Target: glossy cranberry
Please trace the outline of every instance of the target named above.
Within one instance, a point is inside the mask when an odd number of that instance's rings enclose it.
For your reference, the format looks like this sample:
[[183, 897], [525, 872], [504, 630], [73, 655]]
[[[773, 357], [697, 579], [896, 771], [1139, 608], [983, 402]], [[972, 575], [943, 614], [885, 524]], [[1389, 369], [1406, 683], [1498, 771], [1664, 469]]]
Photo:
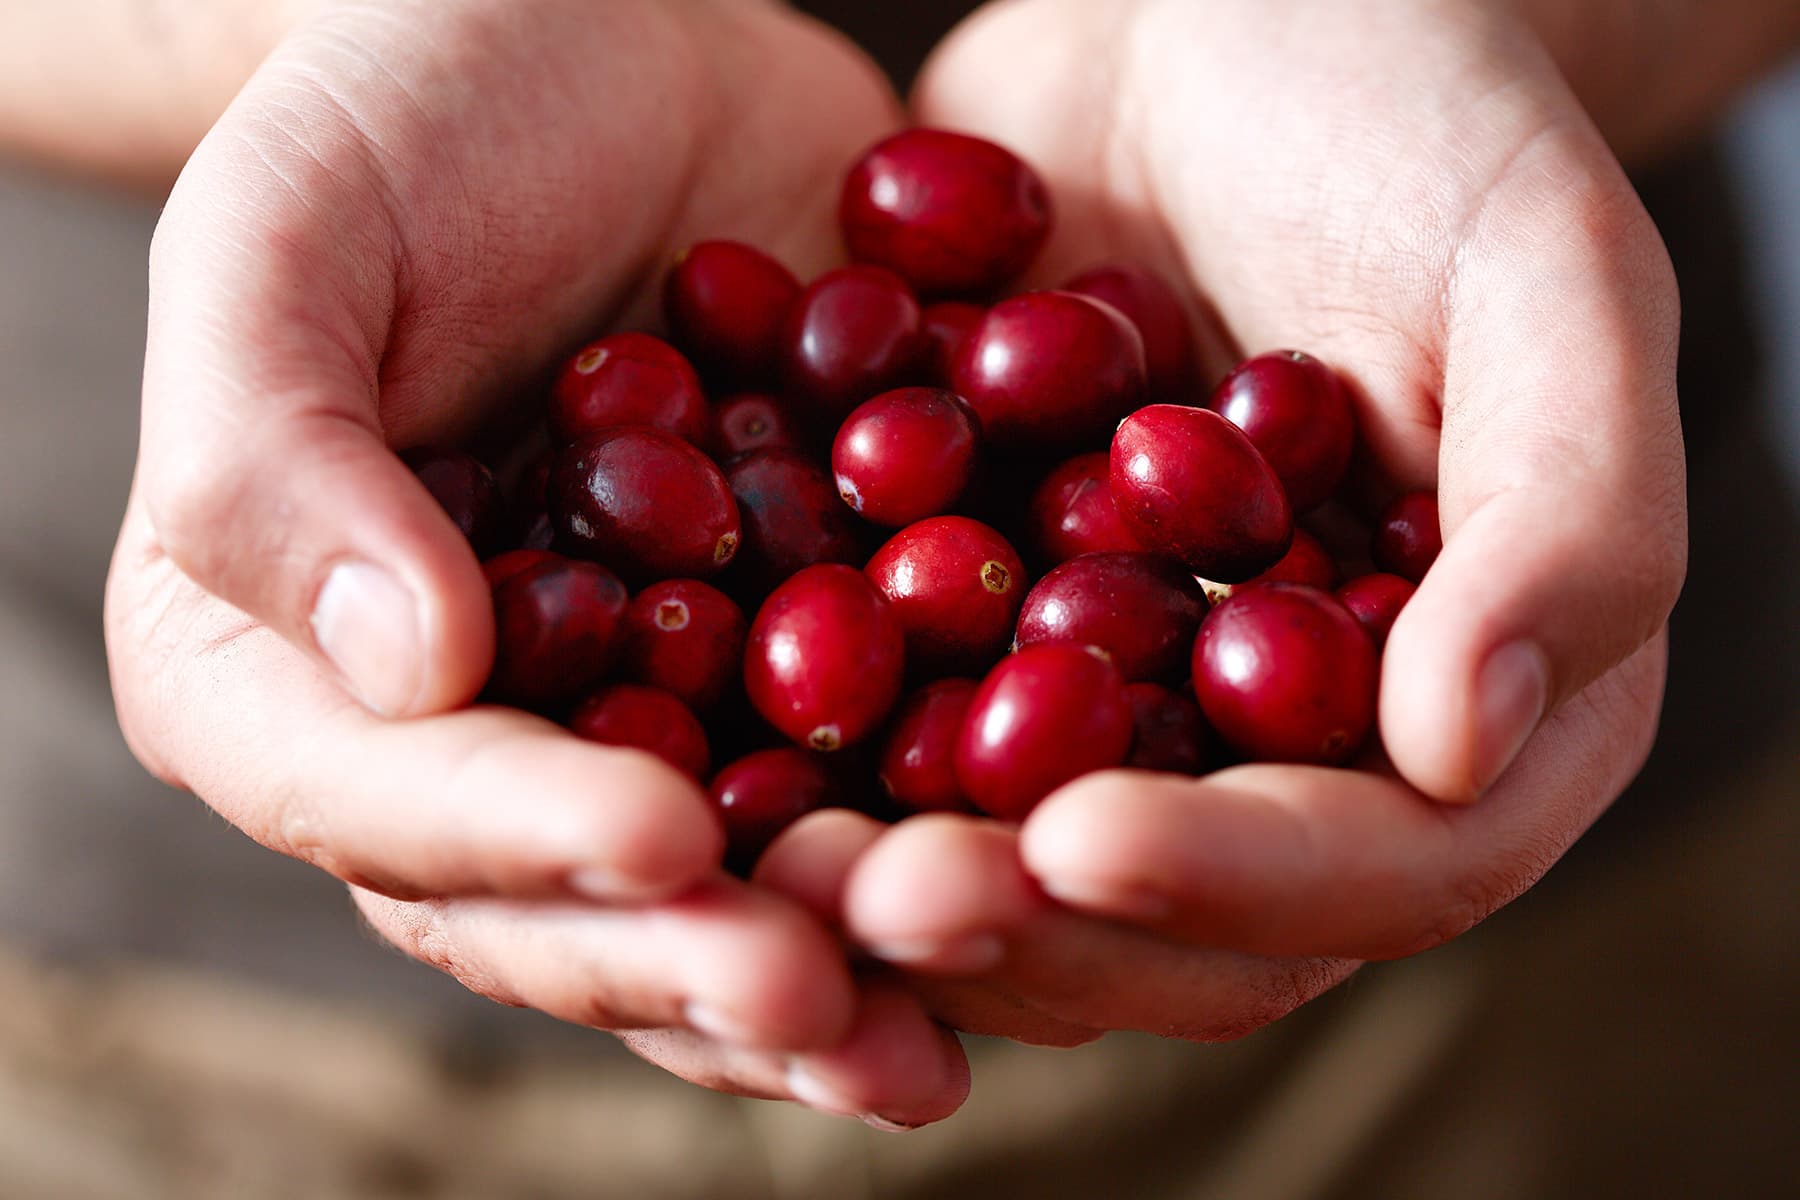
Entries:
[[1209, 606], [1198, 582], [1173, 559], [1142, 553], [1105, 553], [1080, 556], [1056, 567], [1033, 587], [1025, 600], [1017, 628], [1016, 644], [1021, 647], [1043, 642], [1068, 641], [1099, 647], [1128, 681], [1161, 680], [1179, 682], [1185, 675], [1193, 641]]
[[1297, 351], [1278, 351], [1259, 355], [1239, 365], [1216, 387], [1209, 406], [1245, 431], [1278, 476], [1296, 513], [1306, 512], [1326, 499], [1343, 479], [1353, 449], [1355, 424], [1349, 395], [1335, 372], [1317, 359]]
[[972, 700], [955, 752], [955, 775], [964, 792], [979, 809], [1004, 820], [1022, 820], [1039, 801], [1060, 786], [1088, 772], [1122, 765], [1128, 757], [1134, 730], [1132, 711], [1123, 679], [1109, 661], [1091, 648], [1069, 643], [1048, 643], [1026, 647], [1002, 660], [986, 677]]
[[887, 392], [860, 405], [846, 419], [835, 437], [831, 457], [837, 491], [847, 506], [868, 521], [891, 527], [900, 527], [950, 510], [966, 490], [975, 470], [979, 437], [974, 416], [953, 393], [934, 388], [903, 388]]
[[1364, 575], [1349, 581], [1337, 589], [1334, 595], [1363, 625], [1378, 648], [1384, 646], [1390, 632], [1401, 611], [1416, 590], [1416, 585], [1400, 576], [1378, 572]]
[[1336, 585], [1338, 578], [1337, 568], [1329, 553], [1319, 539], [1303, 528], [1295, 527], [1289, 550], [1277, 563], [1248, 582], [1253, 583], [1287, 582], [1303, 584], [1323, 590], [1330, 590]]
[[715, 407], [712, 451], [719, 462], [726, 462], [742, 454], [763, 448], [803, 449], [803, 439], [792, 414], [779, 398], [766, 393], [746, 392], [727, 397]]
[[1436, 494], [1428, 491], [1414, 491], [1397, 496], [1381, 514], [1375, 529], [1372, 545], [1372, 557], [1375, 565], [1382, 571], [1401, 576], [1416, 584], [1420, 583], [1442, 549], [1439, 507]]
[[1112, 497], [1109, 484], [1110, 456], [1105, 450], [1073, 457], [1056, 468], [1036, 487], [1030, 504], [1029, 525], [1034, 549], [1052, 566], [1087, 553], [1138, 550], [1138, 544], [1124, 525]]
[[778, 364], [783, 324], [802, 287], [786, 266], [759, 250], [739, 242], [716, 240], [694, 244], [677, 259], [664, 283], [663, 311], [675, 339], [709, 376], [741, 383], [762, 383], [774, 380]]
[[709, 788], [727, 834], [727, 861], [742, 870], [747, 869], [762, 852], [786, 828], [813, 811], [835, 805], [837, 793], [834, 777], [817, 758], [795, 749], [781, 748], [756, 751], [721, 768]]
[[979, 685], [973, 679], [949, 678], [932, 682], [912, 694], [900, 706], [883, 745], [878, 766], [879, 779], [887, 795], [905, 812], [970, 811], [971, 807], [954, 775], [954, 755], [968, 709]]
[[1209, 762], [1209, 732], [1199, 706], [1187, 696], [1155, 683], [1132, 683], [1126, 689], [1134, 720], [1134, 736], [1131, 754], [1125, 765], [1131, 768], [1177, 774], [1198, 775], [1207, 770]]
[[1144, 339], [1149, 398], [1152, 402], [1191, 403], [1198, 384], [1197, 350], [1188, 315], [1174, 288], [1159, 273], [1131, 264], [1118, 263], [1095, 267], [1064, 284], [1064, 290], [1089, 296], [1113, 306], [1131, 321]]
[[703, 726], [679, 698], [658, 688], [632, 684], [616, 684], [592, 693], [577, 706], [569, 720], [570, 729], [582, 738], [602, 744], [639, 749], [654, 755], [704, 784], [710, 765], [710, 751]]
[[784, 735], [799, 744], [818, 751], [834, 751], [862, 740], [882, 722], [899, 694], [904, 669], [903, 630], [894, 612], [859, 570], [839, 564], [820, 564], [800, 571], [774, 591], [760, 609], [750, 629], [743, 673], [749, 697], [759, 713]]
[[677, 578], [650, 585], [633, 598], [624, 617], [624, 667], [631, 679], [669, 692], [695, 711], [705, 712], [721, 700], [736, 681], [742, 666], [747, 620], [738, 605], [720, 591], [701, 581]]
[[506, 548], [511, 524], [505, 499], [491, 471], [474, 457], [455, 449], [424, 447], [401, 452], [402, 459], [469, 542], [478, 558], [485, 558]]
[[1266, 761], [1328, 764], [1345, 762], [1361, 747], [1375, 720], [1378, 662], [1375, 646], [1359, 622], [1329, 594], [1303, 585], [1277, 583], [1240, 589], [1208, 616], [1195, 643], [1192, 670], [1195, 693], [1210, 725], [1239, 752]]
[[820, 417], [836, 422], [862, 401], [902, 383], [921, 360], [926, 347], [917, 300], [901, 278], [879, 267], [853, 266], [829, 272], [810, 284], [789, 311], [782, 337], [785, 391]]
[[1102, 443], [1119, 420], [1143, 402], [1146, 388], [1143, 342], [1135, 327], [1115, 309], [1094, 299], [1065, 292], [1044, 291], [1022, 294], [993, 306], [965, 342], [953, 369], [953, 390], [976, 410], [985, 440], [1004, 449], [1050, 451], [1079, 449]]
[[922, 324], [927, 346], [922, 365], [922, 372], [933, 386], [949, 387], [956, 357], [965, 341], [985, 315], [986, 309], [981, 305], [956, 301], [940, 301], [926, 306], [922, 311]]
[[496, 623], [496, 656], [488, 691], [495, 700], [535, 709], [551, 708], [591, 690], [612, 666], [619, 648], [628, 592], [615, 573], [597, 564], [567, 560], [558, 556], [521, 569], [502, 580], [492, 591]]
[[828, 475], [808, 458], [791, 450], [763, 449], [742, 456], [726, 467], [726, 477], [743, 519], [744, 545], [736, 575], [754, 592], [765, 592], [804, 567], [819, 563], [853, 563], [861, 560], [863, 551], [852, 516], [844, 506]]
[[602, 561], [635, 581], [710, 574], [728, 565], [736, 555], [743, 534], [737, 506], [721, 471], [694, 446], [662, 430], [634, 427], [607, 431], [565, 449], [553, 469], [550, 486], [552, 510], [560, 542], [576, 554]]
[[1241, 582], [1276, 564], [1287, 551], [1293, 531], [1292, 511], [1279, 480], [1244, 433], [1216, 412], [1183, 406], [1153, 405], [1134, 413], [1121, 424], [1112, 443], [1109, 484], [1125, 527], [1145, 549], [1174, 556], [1197, 575], [1224, 583]]
[[870, 581], [887, 600], [905, 632], [908, 663], [920, 672], [980, 671], [1006, 651], [1027, 585], [1023, 564], [1014, 548], [993, 528], [964, 516], [940, 516], [921, 521], [900, 531], [877, 551], [864, 569]]
[[1032, 169], [1010, 151], [985, 140], [943, 130], [920, 128], [899, 132], [875, 146], [853, 168], [845, 182], [840, 203], [840, 221], [851, 258], [893, 269], [923, 293], [986, 293], [1019, 275], [1032, 262], [1050, 232], [1051, 206], [1047, 189]]
[[547, 562], [556, 561], [561, 557], [547, 550], [527, 547], [504, 552], [483, 562], [482, 568], [490, 588], [497, 587], [506, 580], [526, 569]]
[[563, 442], [571, 442], [617, 427], [646, 426], [663, 430], [691, 443], [700, 444], [710, 431], [710, 415], [700, 381], [691, 363], [673, 346], [647, 334], [626, 331], [587, 344], [566, 363], [552, 387], [547, 417], [553, 433]]

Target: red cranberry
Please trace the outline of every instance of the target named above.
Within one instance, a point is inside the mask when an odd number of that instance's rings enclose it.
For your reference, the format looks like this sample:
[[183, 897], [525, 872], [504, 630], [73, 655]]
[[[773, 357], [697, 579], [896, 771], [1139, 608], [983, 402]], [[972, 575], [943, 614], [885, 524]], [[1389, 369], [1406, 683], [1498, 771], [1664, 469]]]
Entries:
[[833, 751], [860, 741], [880, 724], [898, 696], [904, 668], [902, 628], [892, 609], [863, 575], [850, 566], [822, 563], [800, 571], [774, 591], [758, 613], [750, 629], [743, 673], [750, 699], [760, 714], [792, 741], [818, 751]]
[[973, 698], [955, 751], [955, 775], [965, 794], [982, 810], [1004, 820], [1022, 820], [1041, 799], [1062, 785], [1088, 772], [1122, 765], [1128, 756], [1133, 735], [1133, 716], [1123, 680], [1111, 663], [1091, 648], [1069, 643], [1047, 643], [1026, 647], [1002, 660], [988, 675]]
[[892, 723], [880, 755], [878, 774], [884, 791], [903, 810], [910, 813], [937, 811], [968, 811], [972, 809], [954, 775], [954, 755], [968, 709], [978, 686], [974, 679], [948, 678], [932, 682], [912, 694], [901, 705]]
[[1378, 667], [1376, 648], [1359, 622], [1329, 594], [1303, 585], [1277, 583], [1238, 590], [1208, 616], [1195, 643], [1192, 669], [1194, 689], [1208, 722], [1232, 746], [1251, 757], [1268, 761], [1328, 764], [1346, 762], [1367, 738], [1375, 719]]
[[553, 468], [550, 491], [559, 537], [569, 548], [614, 567], [627, 577], [643, 580], [712, 574], [729, 564], [737, 553], [742, 534], [738, 509], [723, 475], [698, 449], [669, 433], [651, 428], [635, 427], [607, 431], [566, 449]]
[[759, 250], [739, 242], [718, 240], [695, 243], [678, 258], [663, 285], [664, 314], [676, 340], [710, 376], [743, 383], [772, 382], [778, 367], [782, 328], [788, 311], [801, 292], [799, 281], [783, 264]]
[[804, 567], [823, 562], [855, 563], [864, 555], [853, 520], [826, 473], [803, 455], [786, 449], [762, 449], [743, 456], [727, 466], [726, 477], [742, 517], [745, 542], [738, 573], [756, 593], [766, 591]]
[[650, 585], [632, 599], [624, 618], [624, 664], [631, 678], [669, 692], [695, 711], [705, 711], [719, 702], [740, 676], [747, 623], [738, 605], [717, 589], [697, 580], [673, 579]]
[[820, 416], [836, 421], [862, 401], [903, 382], [919, 361], [926, 347], [918, 302], [899, 276], [875, 266], [853, 266], [829, 272], [811, 284], [790, 309], [782, 337], [785, 390]]
[[1017, 551], [993, 528], [962, 516], [941, 516], [921, 521], [900, 531], [877, 551], [864, 569], [871, 583], [887, 599], [904, 631], [909, 664], [925, 672], [979, 670], [1006, 651], [1028, 580]]
[[497, 587], [506, 580], [526, 569], [543, 563], [559, 560], [559, 556], [547, 550], [527, 547], [505, 552], [487, 560], [481, 565], [490, 589]]
[[647, 334], [626, 331], [587, 344], [567, 362], [552, 387], [548, 415], [552, 431], [562, 442], [576, 441], [605, 430], [628, 426], [656, 427], [696, 445], [704, 440], [710, 428], [710, 416], [700, 381], [690, 362], [674, 347]]
[[1343, 479], [1353, 448], [1356, 427], [1348, 393], [1334, 371], [1318, 360], [1298, 351], [1277, 351], [1257, 356], [1239, 365], [1217, 386], [1209, 406], [1245, 431], [1282, 482], [1295, 513], [1305, 512], [1325, 500]]
[[1376, 526], [1372, 546], [1372, 560], [1380, 570], [1403, 577], [1416, 584], [1421, 582], [1442, 548], [1439, 507], [1435, 492], [1415, 491], [1399, 495], [1384, 510]]
[[1289, 550], [1277, 563], [1248, 582], [1253, 583], [1287, 582], [1303, 584], [1323, 590], [1329, 590], [1336, 585], [1338, 577], [1337, 568], [1330, 555], [1320, 540], [1303, 528], [1295, 527]]
[[619, 683], [592, 693], [577, 706], [569, 720], [570, 729], [582, 738], [602, 744], [640, 749], [657, 756], [673, 767], [704, 783], [710, 766], [710, 752], [705, 732], [697, 718], [680, 699], [659, 688]]
[[986, 309], [981, 305], [956, 301], [944, 301], [928, 305], [922, 310], [922, 325], [927, 345], [924, 361], [925, 373], [933, 386], [949, 387], [956, 357], [965, 341], [985, 315]]
[[1378, 648], [1384, 646], [1390, 632], [1401, 611], [1416, 589], [1416, 585], [1400, 576], [1384, 573], [1371, 573], [1349, 581], [1337, 589], [1335, 596], [1363, 625]]
[[1133, 714], [1135, 732], [1131, 754], [1125, 765], [1133, 768], [1174, 774], [1199, 775], [1208, 769], [1209, 734], [1201, 710], [1194, 700], [1159, 684], [1142, 682], [1130, 684], [1126, 690]]
[[1047, 189], [1030, 167], [1012, 153], [988, 141], [942, 130], [921, 128], [903, 131], [876, 145], [850, 172], [841, 195], [840, 219], [851, 258], [888, 267], [925, 293], [986, 293], [1019, 275], [1032, 262], [1050, 232], [1051, 208]]
[[710, 792], [726, 830], [728, 862], [744, 871], [781, 832], [810, 812], [836, 804], [836, 786], [832, 775], [818, 759], [795, 749], [778, 748], [753, 752], [723, 767], [712, 781]]
[[478, 558], [486, 558], [506, 547], [510, 532], [506, 501], [492, 472], [472, 456], [454, 449], [425, 447], [402, 451], [401, 458], [451, 519], [473, 548]]
[[566, 702], [593, 688], [611, 667], [618, 651], [627, 592], [617, 576], [603, 566], [555, 557], [509, 575], [493, 589], [496, 626], [496, 657], [488, 691], [497, 700], [532, 709], [547, 709]]
[[1121, 313], [1100, 301], [1066, 292], [1045, 291], [1022, 294], [993, 306], [965, 342], [953, 369], [953, 388], [980, 417], [984, 437], [994, 446], [1015, 450], [1065, 450], [1100, 443], [1122, 417], [1144, 401], [1146, 382], [1142, 337]]
[[1086, 295], [1109, 304], [1126, 316], [1141, 333], [1145, 350], [1149, 396], [1154, 402], [1189, 403], [1198, 384], [1197, 351], [1187, 312], [1173, 287], [1160, 275], [1143, 267], [1120, 263], [1093, 268], [1064, 285], [1064, 290]]
[[713, 450], [718, 461], [727, 462], [739, 455], [765, 448], [803, 449], [803, 440], [791, 413], [777, 397], [766, 393], [748, 392], [727, 397], [715, 407]]
[[1241, 582], [1274, 565], [1288, 551], [1293, 529], [1292, 512], [1279, 480], [1244, 432], [1213, 411], [1172, 405], [1152, 405], [1133, 414], [1121, 424], [1111, 445], [1110, 489], [1126, 527], [1145, 549], [1173, 555], [1198, 576], [1227, 583]]
[[1029, 522], [1034, 546], [1043, 559], [1053, 565], [1087, 553], [1138, 550], [1138, 544], [1125, 527], [1112, 497], [1109, 483], [1110, 455], [1103, 450], [1070, 458], [1044, 478], [1031, 499]]
[[898, 527], [950, 510], [966, 489], [976, 466], [978, 435], [973, 415], [953, 393], [933, 388], [902, 388], [879, 395], [856, 408], [839, 429], [832, 450], [832, 464], [838, 493], [853, 511], [876, 524]]
[[1070, 641], [1103, 649], [1127, 681], [1183, 679], [1194, 638], [1209, 606], [1193, 576], [1171, 559], [1142, 553], [1107, 553], [1081, 556], [1056, 567], [1029, 591], [1019, 618], [1016, 642], [1021, 647], [1043, 642]]

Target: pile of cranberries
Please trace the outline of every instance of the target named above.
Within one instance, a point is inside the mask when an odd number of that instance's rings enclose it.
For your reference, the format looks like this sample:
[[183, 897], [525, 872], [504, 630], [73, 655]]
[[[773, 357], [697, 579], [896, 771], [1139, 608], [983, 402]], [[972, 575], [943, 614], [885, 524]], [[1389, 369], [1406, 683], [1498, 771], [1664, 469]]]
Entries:
[[[1194, 775], [1235, 760], [1345, 764], [1366, 744], [1374, 722], [1381, 642], [1440, 547], [1435, 497], [1405, 493], [1347, 546], [1338, 492], [1356, 441], [1351, 399], [1334, 371], [1306, 354], [1279, 350], [1246, 360], [1207, 394], [1184, 302], [1164, 279], [1137, 264], [1103, 264], [1054, 289], [1003, 295], [1049, 236], [1051, 201], [1034, 171], [1001, 146], [950, 132], [916, 128], [880, 142], [848, 174], [839, 213], [851, 263], [803, 285], [783, 264], [747, 244], [703, 241], [677, 258], [663, 284], [666, 336], [618, 332], [576, 349], [548, 391], [548, 446], [516, 470], [507, 489], [476, 459], [452, 450], [411, 451], [407, 460], [484, 557], [495, 609], [498, 653], [486, 697], [555, 717], [583, 738], [650, 751], [710, 786], [740, 869], [788, 824], [821, 805], [852, 805], [891, 819], [928, 810], [973, 811], [1017, 821], [1052, 790], [1087, 772], [1124, 766]], [[1336, 543], [1331, 550], [1306, 526], [1325, 505]]]

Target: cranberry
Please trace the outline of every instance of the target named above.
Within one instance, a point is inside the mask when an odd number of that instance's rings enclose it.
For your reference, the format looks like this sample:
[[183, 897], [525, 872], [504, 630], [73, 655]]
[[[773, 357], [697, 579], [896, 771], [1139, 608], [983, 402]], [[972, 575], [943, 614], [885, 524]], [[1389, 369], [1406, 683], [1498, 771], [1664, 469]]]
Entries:
[[624, 663], [631, 678], [669, 692], [695, 711], [705, 711], [721, 701], [740, 675], [747, 622], [738, 605], [717, 589], [697, 580], [679, 579], [652, 584], [632, 599], [624, 618]]
[[1132, 322], [1142, 335], [1145, 351], [1149, 396], [1155, 402], [1188, 403], [1198, 383], [1197, 351], [1188, 315], [1174, 288], [1159, 274], [1137, 265], [1119, 263], [1093, 268], [1064, 285], [1064, 290], [1089, 296], [1113, 306]]
[[974, 416], [953, 393], [933, 388], [902, 388], [879, 395], [856, 408], [839, 429], [831, 452], [837, 492], [852, 510], [876, 524], [898, 527], [950, 510], [966, 489], [976, 466], [978, 435]]
[[587, 344], [568, 361], [552, 386], [548, 415], [552, 431], [562, 442], [576, 441], [608, 429], [627, 426], [646, 426], [661, 429], [694, 444], [702, 443], [710, 428], [710, 416], [700, 381], [690, 362], [674, 347], [647, 334], [626, 331]]
[[1415, 491], [1400, 495], [1387, 506], [1377, 523], [1372, 544], [1372, 559], [1380, 570], [1403, 577], [1416, 584], [1421, 582], [1442, 548], [1439, 507], [1435, 492]]
[[1209, 734], [1199, 706], [1190, 698], [1159, 684], [1141, 682], [1130, 684], [1126, 689], [1133, 715], [1135, 732], [1131, 754], [1125, 765], [1133, 768], [1174, 774], [1199, 775], [1208, 768]]
[[561, 541], [584, 556], [604, 561], [630, 578], [646, 580], [711, 574], [729, 564], [736, 555], [742, 534], [738, 509], [723, 474], [697, 449], [666, 431], [634, 426], [607, 431], [565, 449], [553, 469], [550, 488], [553, 514]]
[[1225, 377], [1211, 397], [1210, 407], [1244, 430], [1283, 483], [1295, 513], [1304, 512], [1324, 501], [1342, 481], [1353, 449], [1355, 426], [1349, 395], [1334, 371], [1318, 360], [1298, 351], [1275, 351], [1247, 360]]
[[768, 448], [803, 449], [803, 441], [792, 414], [777, 397], [764, 393], [748, 392], [729, 396], [717, 405], [714, 416], [713, 452], [719, 461], [724, 462], [754, 450]]
[[836, 421], [862, 401], [905, 381], [926, 348], [918, 303], [907, 285], [896, 275], [879, 267], [853, 266], [829, 272], [811, 284], [790, 309], [782, 336], [785, 390], [822, 417]]
[[942, 516], [921, 521], [900, 531], [876, 552], [864, 570], [876, 589], [888, 600], [905, 633], [908, 663], [927, 673], [949, 670], [980, 670], [1005, 651], [1025, 592], [1026, 576], [1019, 555], [994, 528], [962, 516]]
[[1091, 648], [1071, 643], [1048, 643], [1026, 647], [1002, 660], [987, 676], [973, 698], [955, 751], [955, 775], [965, 794], [983, 811], [1005, 820], [1022, 820], [1041, 799], [1062, 785], [1091, 771], [1119, 766], [1127, 760], [1133, 735], [1133, 715], [1123, 679], [1109, 661]]
[[625, 587], [613, 572], [596, 564], [553, 557], [507, 576], [492, 591], [496, 623], [496, 658], [488, 689], [496, 699], [528, 708], [547, 709], [572, 699], [594, 687], [611, 667], [618, 650], [627, 597]]
[[883, 789], [900, 808], [909, 813], [937, 811], [971, 811], [971, 807], [954, 775], [954, 755], [968, 709], [978, 686], [974, 679], [948, 678], [931, 682], [908, 697], [898, 710], [881, 751], [878, 773]]
[[1241, 582], [1274, 565], [1288, 551], [1293, 529], [1292, 511], [1278, 478], [1243, 431], [1213, 411], [1172, 405], [1152, 405], [1133, 414], [1121, 424], [1112, 442], [1109, 486], [1125, 525], [1145, 549], [1173, 555], [1196, 574], [1225, 583]]
[[879, 725], [898, 696], [904, 668], [902, 627], [889, 605], [859, 571], [841, 564], [820, 564], [801, 570], [772, 593], [751, 625], [743, 673], [750, 699], [760, 714], [791, 740], [815, 750], [833, 751], [860, 741]]
[[1349, 581], [1337, 589], [1335, 596], [1363, 625], [1378, 648], [1384, 646], [1390, 632], [1401, 611], [1416, 589], [1416, 585], [1400, 576], [1384, 573], [1370, 573]]
[[740, 383], [772, 382], [778, 366], [783, 322], [801, 290], [798, 280], [783, 264], [759, 250], [739, 242], [718, 240], [696, 243], [678, 257], [663, 286], [664, 314], [674, 337], [709, 375]]
[[1338, 577], [1337, 567], [1323, 544], [1307, 530], [1295, 527], [1289, 550], [1277, 563], [1248, 582], [1254, 583], [1284, 582], [1305, 584], [1323, 590], [1329, 590], [1336, 585]]
[[554, 519], [550, 515], [547, 508], [540, 508], [531, 514], [525, 524], [525, 531], [520, 536], [519, 541], [521, 548], [548, 550], [554, 549], [556, 539]]
[[1121, 313], [1100, 301], [1066, 292], [1042, 291], [1015, 296], [992, 307], [965, 342], [953, 368], [953, 388], [978, 413], [985, 438], [995, 446], [1015, 450], [1075, 449], [1101, 442], [1121, 418], [1144, 401], [1146, 382], [1142, 336]]
[[1102, 451], [1075, 456], [1056, 468], [1038, 486], [1031, 499], [1029, 522], [1034, 549], [1050, 564], [1061, 563], [1082, 554], [1111, 551], [1133, 551], [1139, 548], [1119, 515], [1109, 487], [1110, 455]]
[[401, 458], [442, 508], [473, 548], [478, 558], [485, 558], [505, 548], [510, 534], [507, 504], [491, 470], [471, 456], [455, 449], [424, 447], [404, 451]]
[[526, 547], [505, 552], [487, 560], [481, 565], [490, 589], [497, 587], [506, 580], [528, 568], [547, 562], [560, 560], [560, 556], [544, 549]]
[[577, 706], [569, 720], [570, 729], [582, 738], [604, 744], [638, 749], [653, 754], [701, 783], [705, 781], [710, 765], [710, 751], [703, 727], [687, 706], [677, 697], [658, 688], [631, 684], [616, 684], [592, 693]]
[[1193, 576], [1171, 559], [1143, 553], [1105, 553], [1080, 556], [1059, 566], [1041, 579], [1027, 595], [1018, 623], [1016, 643], [1021, 647], [1050, 641], [1072, 641], [1103, 649], [1126, 680], [1182, 680], [1194, 639], [1209, 606]]
[[926, 306], [922, 312], [922, 325], [927, 345], [924, 361], [925, 373], [934, 386], [949, 387], [956, 357], [965, 341], [985, 315], [986, 309], [981, 305], [956, 301], [943, 301]]
[[709, 790], [726, 830], [728, 863], [744, 871], [782, 831], [810, 812], [836, 804], [836, 786], [833, 777], [818, 759], [795, 749], [781, 748], [756, 751], [721, 768]]
[[943, 130], [919, 128], [902, 131], [877, 144], [854, 166], [844, 184], [839, 216], [851, 258], [891, 268], [923, 293], [986, 293], [1019, 275], [1035, 257], [1049, 234], [1051, 219], [1049, 194], [1039, 177], [1016, 155], [988, 141]]
[[784, 449], [763, 449], [743, 456], [730, 464], [725, 473], [742, 518], [745, 544], [738, 573], [755, 592], [765, 592], [802, 568], [820, 562], [855, 563], [864, 555], [854, 522], [826, 473], [803, 455]]
[[1192, 669], [1194, 689], [1208, 722], [1233, 746], [1247, 755], [1268, 761], [1328, 764], [1348, 761], [1367, 737], [1375, 719], [1378, 661], [1374, 644], [1359, 622], [1329, 594], [1303, 585], [1280, 583], [1240, 589], [1208, 616], [1195, 643]]

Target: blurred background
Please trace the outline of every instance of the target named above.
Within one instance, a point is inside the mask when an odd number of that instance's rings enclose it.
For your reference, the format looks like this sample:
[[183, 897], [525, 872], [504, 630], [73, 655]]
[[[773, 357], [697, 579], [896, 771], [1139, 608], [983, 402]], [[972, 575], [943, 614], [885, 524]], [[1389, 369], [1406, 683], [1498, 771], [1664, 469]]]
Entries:
[[[1683, 403], [1690, 440], [1694, 541], [1691, 581], [1678, 612], [1665, 732], [1644, 778], [1539, 888], [1451, 947], [1374, 969], [1293, 1017], [1238, 1044], [1206, 1047], [1120, 1036], [1071, 1052], [976, 1046], [974, 1099], [948, 1124], [899, 1139], [773, 1104], [721, 1098], [661, 1076], [598, 1035], [492, 1005], [382, 948], [360, 930], [341, 886], [250, 844], [194, 799], [155, 784], [128, 755], [113, 720], [100, 635], [101, 583], [132, 468], [152, 202], [0, 164], [0, 1197], [512, 1197], [1387, 1196], [1800, 1195], [1800, 1157], [1788, 1145], [1800, 1099], [1800, 953], [1800, 455], [1800, 66], [1760, 88], [1714, 145], [1641, 181], [1675, 254], [1684, 290]], [[937, 34], [929, 22], [906, 22], [888, 57], [903, 78]]]

